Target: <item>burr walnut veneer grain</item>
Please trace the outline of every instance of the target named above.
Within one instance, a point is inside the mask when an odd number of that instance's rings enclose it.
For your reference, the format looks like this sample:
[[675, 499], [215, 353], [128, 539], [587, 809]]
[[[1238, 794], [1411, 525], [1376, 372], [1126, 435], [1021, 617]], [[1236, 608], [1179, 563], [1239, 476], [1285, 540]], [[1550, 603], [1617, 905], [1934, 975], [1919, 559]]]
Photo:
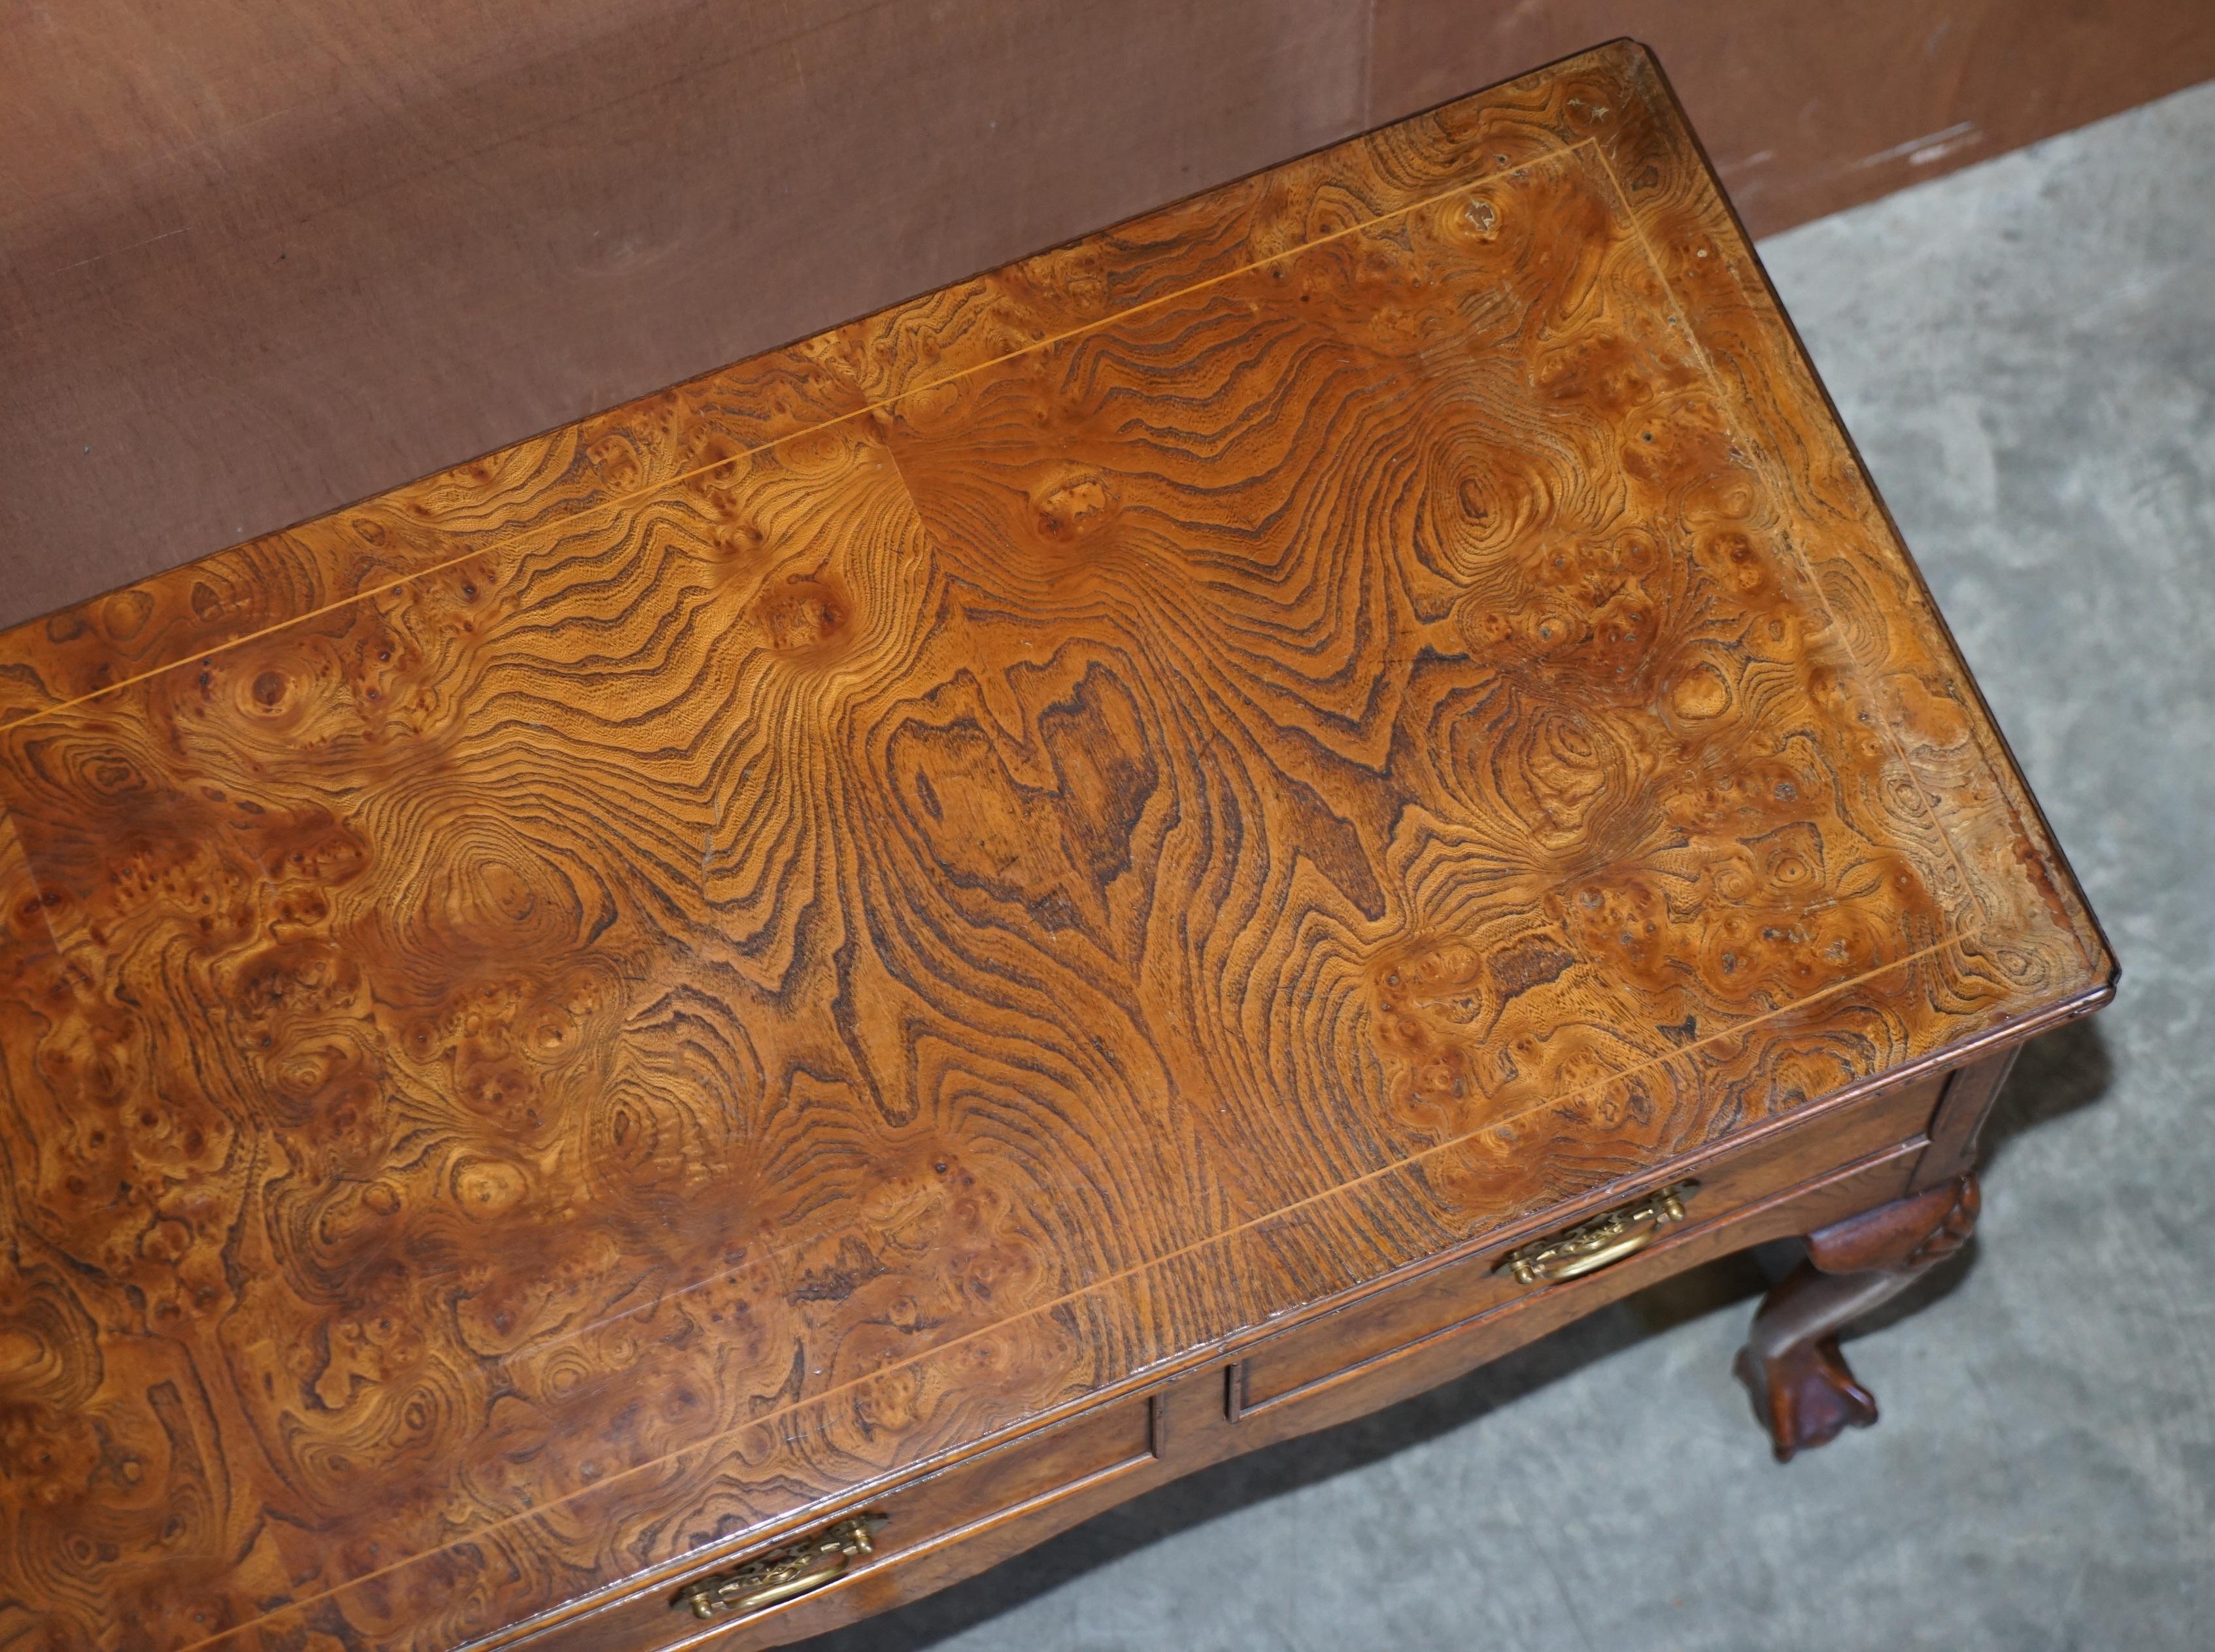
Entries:
[[[1859, 1419], [1834, 1332], [1964, 1231], [1975, 1131], [2010, 1045], [2108, 995], [2113, 961], [1649, 58], [1617, 45], [0, 636], [0, 1035], [7, 1236], [0, 1315], [0, 1644], [52, 1649], [774, 1644], [909, 1598], [1192, 1465], [1386, 1403], [1691, 1261], [1769, 1237], [1815, 1233], [1813, 1262], [1764, 1312], [1745, 1369], [1784, 1450]], [[836, 1581], [756, 1616], [694, 1618], [678, 1589], [861, 1513], [885, 1518]], [[1573, 1282], [1523, 1287], [1494, 1264], [1512, 1246], [1688, 1180], [1684, 1213], [1638, 1256]]]

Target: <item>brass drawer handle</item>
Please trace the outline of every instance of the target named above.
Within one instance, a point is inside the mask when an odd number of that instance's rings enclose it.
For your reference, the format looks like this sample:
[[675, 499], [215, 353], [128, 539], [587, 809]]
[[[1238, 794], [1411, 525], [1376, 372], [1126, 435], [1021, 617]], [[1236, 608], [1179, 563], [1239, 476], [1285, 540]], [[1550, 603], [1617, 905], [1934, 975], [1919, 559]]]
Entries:
[[706, 1621], [724, 1612], [743, 1616], [808, 1593], [845, 1573], [852, 1558], [872, 1553], [871, 1530], [887, 1520], [883, 1514], [868, 1513], [845, 1518], [825, 1529], [758, 1557], [728, 1570], [708, 1575], [686, 1584], [672, 1600], [672, 1606]]
[[1507, 1271], [1524, 1286], [1563, 1281], [1590, 1274], [1643, 1250], [1668, 1223], [1684, 1220], [1684, 1201], [1699, 1184], [1688, 1179], [1599, 1214], [1556, 1235], [1527, 1244], [1506, 1254], [1495, 1266], [1494, 1272]]

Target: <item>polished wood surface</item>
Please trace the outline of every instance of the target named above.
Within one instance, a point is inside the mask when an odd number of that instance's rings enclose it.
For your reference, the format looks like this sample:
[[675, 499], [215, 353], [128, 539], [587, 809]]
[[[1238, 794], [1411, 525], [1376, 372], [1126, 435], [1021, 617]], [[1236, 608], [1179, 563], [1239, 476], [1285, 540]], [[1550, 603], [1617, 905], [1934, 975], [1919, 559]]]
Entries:
[[447, 1646], [828, 1519], [1019, 1434], [1118, 1406], [1442, 1257], [1512, 1242], [1705, 1155], [1843, 1117], [1869, 1096], [2101, 1002], [2114, 963], [1648, 58], [1619, 45], [0, 636], [0, 973], [8, 1211], [0, 1636], [34, 1647]]

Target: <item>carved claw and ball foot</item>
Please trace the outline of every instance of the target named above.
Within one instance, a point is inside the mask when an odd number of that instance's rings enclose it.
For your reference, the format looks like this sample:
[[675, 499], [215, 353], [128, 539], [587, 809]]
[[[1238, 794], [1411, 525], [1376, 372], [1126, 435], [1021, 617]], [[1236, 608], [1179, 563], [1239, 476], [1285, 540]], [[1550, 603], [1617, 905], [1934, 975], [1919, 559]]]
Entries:
[[1770, 1433], [1777, 1460], [1789, 1461], [1798, 1451], [1825, 1444], [1849, 1427], [1868, 1427], [1878, 1419], [1876, 1400], [1854, 1379], [1839, 1350], [1837, 1335], [1844, 1325], [1899, 1293], [1930, 1267], [1959, 1248], [1973, 1231], [1980, 1199], [1974, 1175], [1967, 1175], [1808, 1234], [1809, 1257], [1768, 1293], [1734, 1368], [1751, 1394], [1756, 1416]]
[[1875, 1397], [1859, 1384], [1844, 1361], [1835, 1336], [1792, 1345], [1763, 1360], [1748, 1346], [1736, 1356], [1735, 1373], [1752, 1395], [1756, 1416], [1770, 1434], [1776, 1459], [1788, 1462], [1798, 1450], [1825, 1444], [1848, 1428], [1868, 1427], [1878, 1420]]

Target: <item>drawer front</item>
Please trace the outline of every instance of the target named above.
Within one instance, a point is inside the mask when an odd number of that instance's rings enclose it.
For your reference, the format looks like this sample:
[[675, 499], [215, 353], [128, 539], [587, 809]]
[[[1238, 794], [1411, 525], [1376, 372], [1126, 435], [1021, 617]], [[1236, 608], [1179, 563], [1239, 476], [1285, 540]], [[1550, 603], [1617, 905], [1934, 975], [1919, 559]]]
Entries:
[[[731, 1649], [780, 1644], [884, 1609], [930, 1588], [931, 1557], [957, 1543], [990, 1545], [990, 1531], [1004, 1524], [1028, 1527], [1065, 1502], [1103, 1507], [1126, 1495], [1120, 1483], [1132, 1473], [1155, 1467], [1153, 1408], [1149, 1397], [1133, 1397], [1118, 1401], [765, 1538], [705, 1552], [682, 1569], [670, 1568], [531, 1627], [509, 1644], [534, 1652], [666, 1652], [704, 1641]], [[787, 1601], [741, 1615], [720, 1610], [702, 1619], [678, 1597], [690, 1585], [709, 1581], [864, 1514], [870, 1516], [868, 1552], [853, 1555], [833, 1580]]]
[[1242, 1452], [1363, 1416], [1450, 1381], [1662, 1279], [1748, 1246], [1807, 1231], [1900, 1195], [1923, 1148], [1913, 1139], [1829, 1176], [1742, 1209], [1729, 1220], [1676, 1228], [1641, 1253], [1611, 1267], [1549, 1288], [1525, 1291], [1506, 1301], [1343, 1367], [1229, 1425]]
[[[1432, 1271], [1257, 1345], [1232, 1374], [1228, 1403], [1233, 1417], [1251, 1416], [1293, 1399], [1384, 1354], [1535, 1293], [1565, 1287], [1527, 1287], [1494, 1269], [1501, 1252], [1488, 1250]], [[1871, 1096], [1775, 1136], [1708, 1161], [1694, 1172], [1700, 1186], [1684, 1198], [1685, 1221], [1671, 1233], [1707, 1228], [1786, 1189], [1920, 1137], [1930, 1122], [1945, 1078], [1940, 1074]], [[1644, 1189], [1618, 1188], [1599, 1207], [1607, 1208]], [[1566, 1212], [1558, 1226], [1566, 1229], [1590, 1210]], [[1685, 1173], [1673, 1170], [1652, 1179], [1665, 1187]]]

